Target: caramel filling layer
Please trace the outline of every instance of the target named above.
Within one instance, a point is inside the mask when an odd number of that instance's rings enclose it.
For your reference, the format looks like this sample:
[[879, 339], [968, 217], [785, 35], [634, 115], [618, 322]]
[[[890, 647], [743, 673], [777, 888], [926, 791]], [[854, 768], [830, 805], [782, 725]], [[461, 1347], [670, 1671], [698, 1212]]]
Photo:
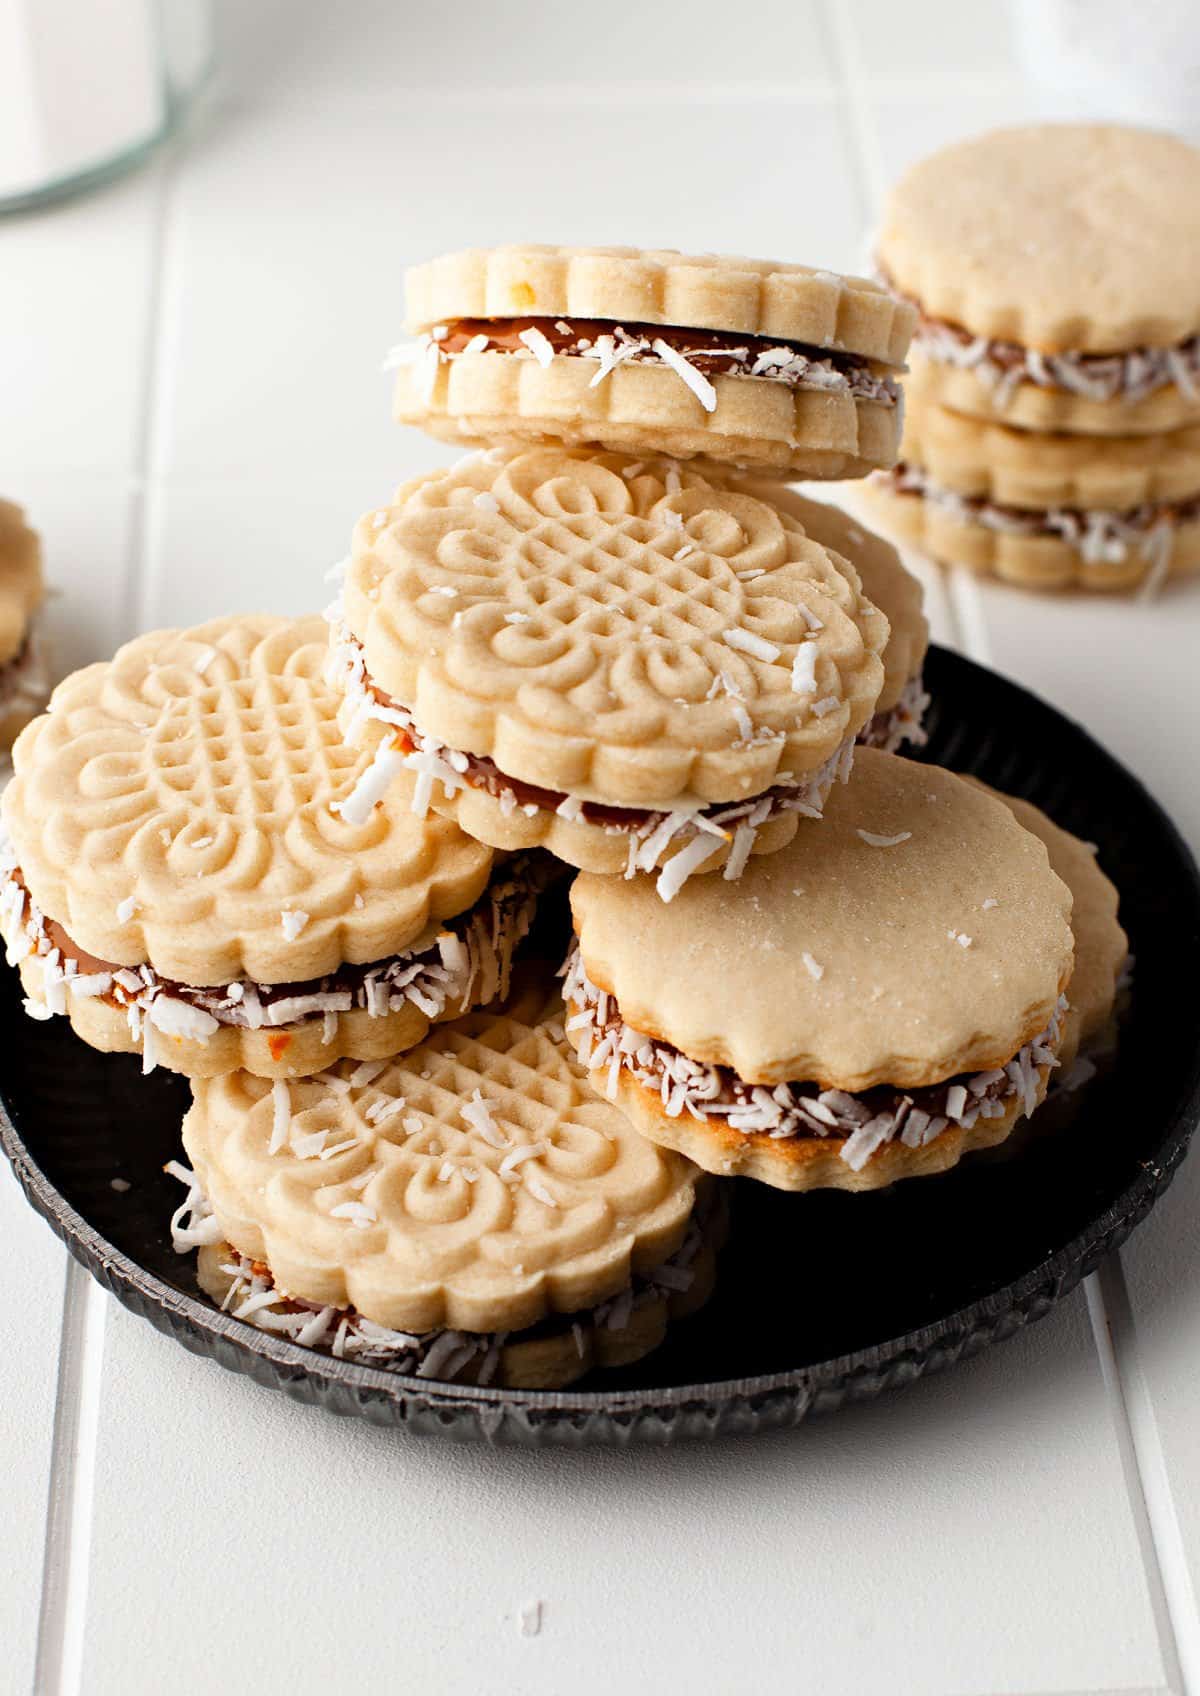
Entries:
[[521, 317], [506, 319], [459, 319], [440, 325], [406, 349], [395, 350], [391, 363], [426, 360], [432, 378], [440, 362], [468, 354], [496, 352], [546, 363], [560, 354], [597, 361], [592, 387], [601, 383], [619, 366], [629, 362], [663, 364], [675, 370], [710, 411], [716, 404], [711, 379], [717, 376], [753, 377], [799, 388], [850, 394], [853, 398], [893, 408], [901, 393], [893, 377], [858, 355], [802, 343], [702, 329], [580, 318]]

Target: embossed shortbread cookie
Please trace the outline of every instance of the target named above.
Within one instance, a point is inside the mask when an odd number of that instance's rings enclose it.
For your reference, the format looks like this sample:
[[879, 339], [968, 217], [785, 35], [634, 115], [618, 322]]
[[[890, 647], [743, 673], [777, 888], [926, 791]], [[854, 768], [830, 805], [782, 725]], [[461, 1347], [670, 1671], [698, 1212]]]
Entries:
[[811, 477], [851, 477], [895, 460], [901, 416], [895, 374], [902, 368], [916, 312], [871, 281], [774, 261], [629, 249], [512, 246], [450, 254], [411, 269], [407, 278], [408, 328], [420, 339], [397, 351], [396, 418], [458, 442], [556, 441], [681, 458], [703, 457]]
[[344, 746], [336, 721], [339, 698], [323, 676], [328, 644], [323, 621], [233, 616], [191, 630], [151, 632], [59, 684], [48, 711], [21, 735], [14, 751], [15, 776], [2, 799], [8, 841], [0, 852], [0, 925], [36, 1017], [65, 1012], [83, 1039], [102, 1049], [133, 1051], [195, 1077], [246, 1067], [268, 1077], [317, 1071], [343, 1055], [362, 1059], [390, 1055], [420, 1040], [432, 1020], [453, 1016], [503, 989], [512, 948], [527, 928], [543, 873], [532, 861], [493, 866], [493, 853], [444, 819], [417, 820], [397, 796], [384, 797], [370, 755]]
[[524, 1331], [483, 1333], [441, 1329], [414, 1333], [381, 1326], [348, 1309], [304, 1301], [281, 1292], [268, 1265], [241, 1254], [226, 1242], [212, 1240], [220, 1229], [187, 1168], [173, 1164], [168, 1170], [191, 1184], [191, 1194], [174, 1231], [180, 1252], [190, 1251], [198, 1238], [197, 1282], [220, 1308], [254, 1327], [340, 1359], [418, 1378], [526, 1389], [565, 1388], [595, 1369], [610, 1370], [642, 1360], [665, 1340], [671, 1322], [687, 1317], [705, 1304], [715, 1285], [717, 1254], [727, 1232], [728, 1212], [722, 1191], [698, 1188], [698, 1203], [680, 1248], [662, 1265], [634, 1275], [626, 1288], [598, 1306], [568, 1314], [552, 1315]]
[[652, 869], [669, 859], [659, 890], [667, 896], [691, 870], [721, 867], [734, 878], [751, 851], [769, 851], [791, 836], [798, 813], [817, 813], [836, 775], [847, 773], [856, 735], [872, 715], [882, 682], [887, 620], [863, 595], [853, 566], [809, 538], [798, 519], [683, 466], [553, 448], [477, 456], [401, 489], [392, 504], [359, 522], [333, 635], [334, 668], [347, 694], [343, 725], [350, 740], [382, 734], [377, 759], [407, 771], [415, 808], [447, 811], [473, 836], [509, 850], [544, 845], [569, 864], [609, 873]]
[[291, 1299], [353, 1313], [374, 1326], [421, 1336], [437, 1329], [482, 1334], [521, 1331], [553, 1315], [578, 1314], [615, 1299], [679, 1254], [694, 1210], [699, 1174], [690, 1162], [643, 1139], [620, 1111], [598, 1098], [563, 1041], [561, 1025], [481, 1012], [435, 1028], [419, 1047], [395, 1061], [339, 1066], [314, 1078], [272, 1084], [243, 1072], [198, 1083], [182, 1132], [185, 1149], [220, 1236], [242, 1255], [269, 1268], [274, 1287]]
[[820, 827], [804, 822], [788, 848], [751, 864], [733, 891], [698, 879], [664, 910], [641, 879], [630, 884], [584, 875], [572, 888], [579, 945], [567, 971], [567, 1029], [598, 1083], [652, 1139], [682, 1151], [710, 1171], [748, 1174], [782, 1188], [875, 1188], [905, 1176], [944, 1170], [971, 1148], [997, 1143], [1041, 1100], [1059, 1046], [1072, 954], [1070, 891], [1050, 868], [1043, 844], [1019, 826], [1006, 806], [947, 772], [863, 748], [851, 783], [832, 797]]
[[43, 707], [49, 691], [44, 657], [36, 617], [45, 595], [39, 537], [27, 524], [21, 507], [0, 498], [0, 752], [8, 749], [21, 729]]
[[1118, 918], [1119, 892], [1098, 865], [1094, 847], [1061, 828], [1036, 806], [1021, 798], [1006, 795], [967, 776], [968, 781], [1008, 806], [1019, 823], [1045, 844], [1051, 867], [1072, 892], [1071, 926], [1074, 940], [1074, 964], [1069, 989], [1069, 1009], [1062, 1023], [1060, 1065], [1065, 1073], [1081, 1051], [1085, 1052], [1106, 1034], [1111, 1022], [1118, 982], [1128, 957], [1128, 941]]
[[1194, 257], [1200, 249], [1200, 152], [1175, 136], [1148, 130], [1101, 124], [1051, 124], [997, 131], [943, 148], [908, 171], [888, 197], [878, 244], [879, 261], [889, 281], [922, 309], [913, 344], [913, 364], [940, 402], [958, 411], [1001, 418], [1025, 428], [1119, 435], [1172, 429], [1200, 418], [1200, 278]]
[[740, 478], [737, 485], [796, 517], [813, 540], [851, 562], [859, 576], [865, 596], [884, 613], [889, 625], [889, 638], [883, 654], [884, 680], [874, 714], [858, 734], [858, 741], [894, 753], [906, 742], [919, 746], [927, 739], [920, 725], [930, 699], [922, 683], [922, 670], [929, 641], [929, 625], [923, 610], [924, 592], [920, 581], [903, 564], [894, 546], [838, 507], [809, 499], [787, 486]]

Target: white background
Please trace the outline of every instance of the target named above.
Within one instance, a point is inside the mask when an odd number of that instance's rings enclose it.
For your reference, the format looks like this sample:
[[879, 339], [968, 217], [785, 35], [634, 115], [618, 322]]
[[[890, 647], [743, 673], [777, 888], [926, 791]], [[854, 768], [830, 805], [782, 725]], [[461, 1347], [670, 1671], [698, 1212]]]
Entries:
[[[139, 1693], [386, 1691], [486, 1692], [799, 1691], [874, 1693], [1200, 1692], [1200, 1526], [1198, 1165], [1195, 1159], [1127, 1249], [1039, 1326], [951, 1374], [792, 1434], [677, 1452], [530, 1454], [457, 1449], [332, 1420], [196, 1360], [101, 1296], [0, 1174], [0, 1691]], [[392, 427], [380, 358], [401, 327], [403, 266], [443, 248], [523, 238], [721, 248], [854, 268], [890, 176], [939, 141], [1032, 111], [999, 8], [946, 0], [557, 5], [228, 0], [221, 83], [201, 124], [145, 172], [91, 199], [0, 225], [0, 488], [28, 504], [62, 595], [53, 618], [64, 665], [99, 657], [134, 629], [256, 607], [296, 612], [322, 603], [321, 571], [344, 553], [354, 517], [446, 450]], [[935, 636], [1011, 673], [1084, 721], [1142, 776], [1199, 845], [1197, 588], [1152, 605], [1040, 599], [929, 573]], [[541, 1633], [521, 1635], [520, 1608], [543, 1602]]]

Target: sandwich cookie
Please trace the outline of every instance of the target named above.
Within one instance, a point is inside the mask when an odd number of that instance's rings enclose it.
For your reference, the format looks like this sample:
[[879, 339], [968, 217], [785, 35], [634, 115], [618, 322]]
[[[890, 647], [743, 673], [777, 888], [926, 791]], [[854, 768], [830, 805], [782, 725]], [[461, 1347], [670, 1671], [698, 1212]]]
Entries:
[[189, 630], [146, 634], [58, 685], [47, 713], [23, 732], [14, 750], [15, 775], [2, 800], [7, 841], [0, 862], [0, 922], [10, 962], [19, 964], [32, 1016], [67, 1015], [79, 1036], [100, 1050], [141, 1052], [146, 1071], [157, 1062], [197, 1078], [243, 1068], [268, 1077], [311, 1073], [345, 1055], [370, 1060], [418, 1043], [430, 1025], [504, 992], [512, 949], [529, 925], [544, 870], [528, 859], [493, 865], [494, 854], [443, 819], [417, 820], [398, 797], [380, 799], [369, 755], [345, 748], [336, 721], [338, 698], [323, 678], [327, 647], [323, 621], [233, 616]]
[[746, 1174], [783, 1189], [874, 1189], [900, 1178], [946, 1170], [970, 1149], [999, 1143], [1042, 1099], [1060, 1047], [1072, 958], [1071, 893], [1050, 868], [1043, 844], [1020, 827], [1005, 805], [943, 770], [863, 748], [852, 783], [834, 793], [821, 826], [804, 823], [788, 848], [752, 863], [735, 891], [698, 879], [666, 910], [645, 885], [584, 876], [571, 889], [578, 946], [566, 967], [567, 1030], [601, 1089], [654, 1141], [680, 1150], [711, 1172]]
[[741, 479], [736, 485], [789, 513], [801, 523], [810, 538], [853, 564], [866, 596], [887, 618], [890, 634], [883, 653], [884, 681], [873, 715], [858, 734], [858, 742], [895, 753], [907, 742], [919, 748], [927, 739], [921, 724], [930, 700], [921, 674], [929, 642], [929, 625], [923, 610], [924, 592], [920, 580], [904, 566], [894, 546], [837, 507], [807, 498], [789, 487]]
[[455, 442], [557, 441], [687, 459], [697, 456], [810, 477], [854, 477], [895, 460], [902, 416], [898, 383], [916, 314], [873, 281], [774, 261], [632, 249], [510, 246], [457, 252], [413, 268], [407, 275], [407, 329], [419, 339], [396, 351], [395, 418]]
[[45, 596], [39, 537], [27, 524], [21, 507], [0, 499], [0, 751], [9, 749], [18, 733], [44, 705], [50, 689], [36, 618]]
[[192, 1170], [176, 1169], [191, 1188], [172, 1225], [178, 1250], [200, 1247], [199, 1278], [206, 1291], [236, 1317], [336, 1355], [422, 1377], [532, 1387], [565, 1385], [597, 1365], [617, 1366], [642, 1357], [662, 1341], [669, 1320], [701, 1304], [711, 1289], [718, 1224], [704, 1178], [688, 1160], [645, 1141], [617, 1109], [597, 1098], [563, 1040], [560, 1019], [478, 1013], [438, 1027], [410, 1054], [394, 1061], [339, 1066], [314, 1078], [273, 1084], [243, 1072], [197, 1083], [182, 1135]]
[[1200, 152], [1166, 133], [1112, 125], [1049, 124], [992, 132], [942, 149], [912, 168], [892, 190], [885, 207], [877, 255], [886, 280], [921, 310], [911, 352], [914, 373], [927, 377], [939, 402], [961, 412], [1037, 430], [1120, 435], [1171, 430], [1200, 419]]
[[1115, 998], [1128, 962], [1128, 940], [1118, 918], [1119, 897], [1116, 888], [1099, 867], [1094, 847], [1061, 828], [1030, 802], [992, 789], [968, 776], [963, 779], [1008, 807], [1019, 824], [1044, 843], [1051, 867], [1072, 894], [1071, 928], [1074, 940], [1074, 964], [1069, 989], [1069, 1008], [1063, 1021], [1056, 1086], [1084, 1080], [1093, 1069], [1087, 1053], [1104, 1045], [1112, 1030]]
[[891, 471], [878, 473], [865, 485], [866, 499], [889, 529], [944, 563], [956, 563], [1030, 587], [1122, 590], [1139, 585], [1150, 595], [1168, 578], [1200, 569], [1200, 424], [1157, 435], [1091, 437], [1033, 433], [951, 412], [931, 398], [926, 377], [911, 384], [901, 463]]
[[376, 739], [379, 782], [403, 771], [416, 813], [435, 807], [480, 841], [511, 850], [543, 846], [573, 866], [611, 874], [662, 869], [656, 887], [668, 901], [692, 872], [719, 868], [736, 879], [750, 854], [771, 852], [791, 838], [799, 816], [817, 816], [836, 777], [848, 775], [856, 736], [872, 716], [882, 683], [887, 620], [863, 595], [853, 566], [810, 538], [797, 518], [676, 464], [544, 447], [506, 458], [493, 451], [403, 487], [391, 507], [366, 515], [357, 528], [334, 624], [330, 674], [345, 692], [343, 727], [349, 740]]

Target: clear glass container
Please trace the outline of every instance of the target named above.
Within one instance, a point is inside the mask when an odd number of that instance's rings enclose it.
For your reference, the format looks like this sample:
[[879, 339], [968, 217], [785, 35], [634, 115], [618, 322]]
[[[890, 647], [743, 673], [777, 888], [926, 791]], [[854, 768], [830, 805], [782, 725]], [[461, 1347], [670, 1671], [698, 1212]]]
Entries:
[[99, 184], [142, 161], [177, 126], [211, 69], [213, 44], [211, 0], [0, 0], [0, 212], [21, 210]]

